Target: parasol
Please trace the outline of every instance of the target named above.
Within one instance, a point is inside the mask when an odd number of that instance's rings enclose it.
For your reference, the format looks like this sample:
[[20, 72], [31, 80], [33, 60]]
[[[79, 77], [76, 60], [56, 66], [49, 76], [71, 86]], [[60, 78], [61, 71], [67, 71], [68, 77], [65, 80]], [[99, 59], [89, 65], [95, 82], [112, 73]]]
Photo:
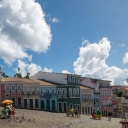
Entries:
[[11, 100], [6, 100], [2, 101], [2, 104], [12, 104], [14, 102]]

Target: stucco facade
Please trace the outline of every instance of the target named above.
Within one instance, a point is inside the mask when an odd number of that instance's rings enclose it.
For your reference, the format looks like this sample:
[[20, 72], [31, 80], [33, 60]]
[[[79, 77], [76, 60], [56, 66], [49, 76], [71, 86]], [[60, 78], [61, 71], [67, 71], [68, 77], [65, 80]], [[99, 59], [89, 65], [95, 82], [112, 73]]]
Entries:
[[17, 78], [1, 78], [0, 81], [1, 86], [0, 84], [1, 88], [1, 100], [0, 102], [6, 99], [9, 99], [13, 101], [14, 105], [21, 108], [23, 104], [23, 97], [22, 93], [23, 83], [21, 79]]
[[87, 114], [88, 115], [92, 114], [94, 108], [92, 107], [94, 106], [93, 103], [94, 98], [93, 95], [93, 89], [88, 87], [82, 86], [80, 86], [80, 90], [81, 100], [81, 113], [83, 114]]
[[39, 97], [40, 93], [39, 95], [40, 88], [40, 84], [37, 82], [33, 80], [29, 79], [23, 79], [23, 84], [24, 82], [23, 87], [23, 108], [36, 109], [40, 109], [40, 104], [39, 99], [40, 101]]

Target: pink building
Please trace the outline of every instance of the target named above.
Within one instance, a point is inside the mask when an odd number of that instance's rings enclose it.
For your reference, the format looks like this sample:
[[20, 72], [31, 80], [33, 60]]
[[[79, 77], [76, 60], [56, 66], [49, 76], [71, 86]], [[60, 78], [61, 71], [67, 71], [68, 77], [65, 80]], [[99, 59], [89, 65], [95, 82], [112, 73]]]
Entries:
[[14, 105], [18, 107], [22, 107], [23, 106], [22, 102], [23, 104], [23, 93], [22, 95], [23, 84], [22, 79], [16, 78], [0, 78], [0, 102], [1, 102], [6, 99], [9, 99], [13, 101]]
[[112, 89], [108, 87], [109, 88], [101, 88], [100, 91], [100, 96], [101, 108], [102, 114], [103, 116], [107, 116], [109, 111], [113, 113], [113, 109], [112, 98]]

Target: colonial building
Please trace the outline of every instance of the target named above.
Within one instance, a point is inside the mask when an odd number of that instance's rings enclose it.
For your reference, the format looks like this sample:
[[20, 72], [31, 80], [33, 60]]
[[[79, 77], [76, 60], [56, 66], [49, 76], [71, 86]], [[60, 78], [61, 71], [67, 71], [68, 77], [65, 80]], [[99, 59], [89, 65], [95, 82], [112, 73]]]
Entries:
[[100, 103], [100, 95], [99, 84], [99, 80], [97, 79], [91, 78], [81, 77], [80, 82], [80, 84], [86, 87], [93, 88], [93, 92], [94, 96], [93, 94], [94, 101], [93, 99], [94, 103], [93, 106], [94, 104], [93, 109], [98, 110], [99, 110], [101, 106]]
[[0, 78], [0, 91], [1, 89], [0, 96], [0, 102], [6, 99], [9, 99], [13, 101], [14, 105], [18, 107], [22, 107], [23, 103], [23, 94], [22, 96], [23, 83], [21, 79], [17, 78]]
[[38, 73], [31, 77], [31, 79], [38, 79], [47, 81], [52, 83], [57, 84], [57, 101], [58, 103], [57, 107], [59, 112], [65, 112], [67, 107], [68, 106], [73, 107], [77, 107], [79, 110], [80, 112], [80, 92], [79, 77], [80, 77], [79, 75], [71, 74], [60, 73], [46, 72], [38, 72]]
[[118, 95], [112, 94], [112, 99], [113, 111], [113, 117], [116, 117], [114, 118], [118, 117], [118, 111], [117, 100], [117, 96]]
[[53, 84], [53, 83], [42, 80], [33, 80], [39, 83], [40, 85], [40, 108], [41, 110], [50, 111], [55, 111], [53, 112], [57, 111], [58, 107], [57, 109], [57, 103], [58, 105], [57, 100], [57, 84]]
[[40, 108], [40, 104], [39, 99], [40, 101], [39, 97], [40, 93], [39, 95], [40, 86], [41, 85], [37, 82], [33, 80], [29, 79], [23, 79], [25, 78], [22, 79], [23, 83], [23, 106], [24, 108], [35, 109], [39, 109]]
[[80, 86], [80, 90], [81, 100], [81, 114], [85, 114], [89, 115], [92, 114], [93, 110], [93, 89], [88, 87], [82, 86]]
[[112, 90], [110, 84], [111, 81], [103, 80], [99, 80], [100, 95], [101, 108], [102, 114], [103, 116], [107, 116], [108, 114], [108, 112], [113, 112], [112, 96]]

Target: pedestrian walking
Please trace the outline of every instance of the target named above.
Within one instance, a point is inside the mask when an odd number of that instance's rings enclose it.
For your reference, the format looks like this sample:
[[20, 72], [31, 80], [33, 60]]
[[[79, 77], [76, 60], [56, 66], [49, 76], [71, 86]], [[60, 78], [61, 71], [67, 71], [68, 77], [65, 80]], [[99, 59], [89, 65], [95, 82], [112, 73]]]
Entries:
[[112, 114], [113, 113], [109, 111], [108, 114], [108, 121], [111, 121]]

